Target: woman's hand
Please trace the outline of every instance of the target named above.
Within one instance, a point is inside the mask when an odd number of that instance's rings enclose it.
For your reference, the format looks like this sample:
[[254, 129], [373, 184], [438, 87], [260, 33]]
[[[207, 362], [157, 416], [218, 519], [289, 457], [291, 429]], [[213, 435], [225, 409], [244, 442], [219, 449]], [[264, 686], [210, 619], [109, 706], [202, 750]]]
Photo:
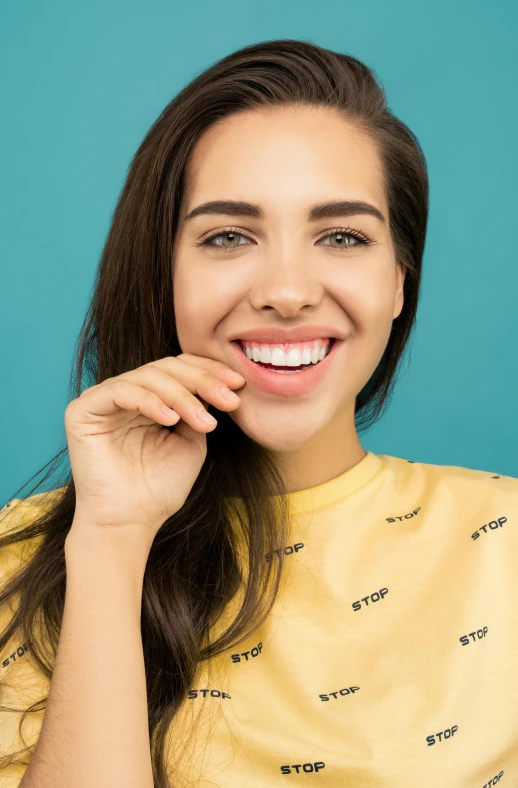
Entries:
[[[221, 391], [231, 395], [231, 388], [240, 389], [246, 382], [242, 376], [232, 377], [227, 366], [216, 360], [189, 354], [182, 354], [177, 357], [166, 357], [92, 386], [69, 404], [65, 412], [65, 425], [71, 466], [76, 492], [76, 511], [70, 533], [94, 529], [97, 537], [105, 538], [135, 536], [150, 546], [162, 523], [182, 507], [202, 467], [207, 451], [206, 433], [214, 428], [217, 422], [207, 423], [207, 408], [210, 403], [223, 412], [235, 410], [241, 401], [230, 401]], [[163, 406], [171, 407], [176, 413], [164, 413]], [[174, 433], [162, 428], [176, 424]]]

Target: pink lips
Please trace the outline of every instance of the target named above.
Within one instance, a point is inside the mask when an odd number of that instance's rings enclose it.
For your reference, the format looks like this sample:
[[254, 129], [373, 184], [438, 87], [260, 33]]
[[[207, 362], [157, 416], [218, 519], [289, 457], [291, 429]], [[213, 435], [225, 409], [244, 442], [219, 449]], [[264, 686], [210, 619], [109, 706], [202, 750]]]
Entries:
[[246, 378], [248, 383], [262, 390], [273, 394], [289, 396], [303, 395], [309, 393], [317, 387], [332, 364], [336, 353], [343, 343], [343, 341], [335, 339], [329, 352], [322, 361], [305, 370], [296, 373], [286, 374], [276, 372], [248, 359], [242, 348], [241, 343], [237, 340], [230, 343], [235, 355], [235, 363], [232, 367]]

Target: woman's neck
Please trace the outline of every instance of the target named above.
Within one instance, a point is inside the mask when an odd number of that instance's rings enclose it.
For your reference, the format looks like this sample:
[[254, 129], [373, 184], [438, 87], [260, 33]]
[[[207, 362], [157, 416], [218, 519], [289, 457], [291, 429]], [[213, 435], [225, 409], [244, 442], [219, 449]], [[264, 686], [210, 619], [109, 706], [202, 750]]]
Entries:
[[367, 454], [360, 442], [354, 424], [350, 427], [343, 427], [338, 431], [335, 423], [331, 423], [300, 448], [294, 451], [278, 453], [276, 456], [280, 463], [286, 482], [288, 494], [319, 485], [342, 474], [360, 462]]

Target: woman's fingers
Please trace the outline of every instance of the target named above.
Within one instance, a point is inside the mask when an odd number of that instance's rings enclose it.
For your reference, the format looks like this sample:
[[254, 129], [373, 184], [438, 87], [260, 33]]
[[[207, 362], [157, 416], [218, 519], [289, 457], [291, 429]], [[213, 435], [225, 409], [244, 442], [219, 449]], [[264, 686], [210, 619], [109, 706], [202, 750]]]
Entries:
[[189, 377], [184, 378], [185, 381], [190, 380], [194, 381], [194, 368], [202, 369], [220, 379], [222, 383], [233, 389], [240, 388], [247, 382], [244, 377], [221, 362], [211, 358], [189, 354], [182, 354], [176, 357], [166, 357], [150, 363], [159, 367], [177, 378], [180, 373]]
[[74, 414], [78, 408], [79, 398], [70, 402], [65, 412], [65, 423], [73, 421], [80, 426], [80, 437], [98, 433], [94, 426], [98, 420], [114, 415], [121, 410], [129, 412], [140, 413], [153, 421], [170, 426], [180, 420], [180, 415], [172, 410], [168, 411], [164, 402], [156, 393], [128, 379], [110, 379], [109, 386], [105, 386], [100, 392], [102, 385], [92, 387], [82, 393], [85, 397], [81, 404], [82, 414], [79, 418]]
[[[180, 358], [167, 358], [146, 365], [119, 376], [118, 380], [126, 380], [140, 386], [155, 397], [150, 397], [146, 406], [147, 410], [156, 413], [158, 408], [160, 412], [163, 404], [177, 413], [186, 422], [197, 431], [209, 431], [215, 427], [217, 422], [206, 410], [205, 403], [214, 405], [218, 410], [231, 411], [239, 407], [240, 399], [224, 382], [225, 368], [223, 364], [221, 369], [215, 369], [219, 376], [208, 371], [203, 365], [192, 364]], [[162, 414], [159, 420], [161, 424], [166, 416]], [[169, 419], [168, 424], [175, 423]], [[144, 415], [150, 415], [147, 411]]]

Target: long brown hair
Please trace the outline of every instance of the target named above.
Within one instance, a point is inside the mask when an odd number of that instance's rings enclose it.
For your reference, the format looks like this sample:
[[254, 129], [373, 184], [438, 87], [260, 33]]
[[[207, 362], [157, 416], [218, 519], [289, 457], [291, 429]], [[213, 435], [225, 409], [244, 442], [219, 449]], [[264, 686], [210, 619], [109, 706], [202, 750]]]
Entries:
[[[372, 377], [356, 398], [355, 419], [358, 432], [367, 429], [382, 416], [416, 317], [428, 211], [428, 181], [425, 159], [417, 138], [388, 108], [385, 94], [374, 73], [358, 59], [307, 42], [287, 39], [257, 43], [230, 54], [196, 77], [168, 104], [148, 132], [132, 160], [113, 218], [98, 268], [93, 296], [80, 333], [70, 381], [70, 398], [77, 398], [85, 388], [162, 357], [180, 355], [172, 297], [172, 250], [189, 159], [199, 137], [213, 123], [236, 112], [280, 105], [312, 105], [335, 108], [375, 141], [384, 176], [391, 232], [397, 259], [406, 267], [403, 309], [393, 323], [387, 347]], [[279, 591], [284, 551], [277, 549], [287, 543], [290, 514], [281, 474], [269, 453], [241, 431], [226, 412], [214, 411], [220, 425], [207, 436], [207, 458], [183, 508], [163, 524], [152, 545], [144, 577], [141, 620], [148, 697], [149, 725], [155, 788], [169, 788], [164, 747], [170, 723], [185, 699], [200, 662], [242, 642], [265, 620]], [[66, 446], [27, 482], [48, 468], [46, 475], [24, 496], [7, 503], [9, 515], [21, 506], [15, 527], [0, 539], [0, 548], [33, 540], [34, 549], [0, 591], [0, 606], [15, 596], [18, 608], [0, 638], [0, 652], [18, 630], [40, 671], [50, 680], [63, 616], [66, 573], [63, 545], [76, 511], [74, 481], [69, 469], [62, 470], [59, 485], [30, 499], [68, 455]], [[233, 622], [211, 643], [210, 630], [244, 581], [243, 602]], [[244, 573], [236, 555], [236, 537], [246, 542]], [[236, 490], [244, 505], [232, 511], [227, 490]], [[48, 696], [27, 709], [25, 714], [43, 709]], [[9, 755], [0, 760], [0, 769], [14, 760]]]

